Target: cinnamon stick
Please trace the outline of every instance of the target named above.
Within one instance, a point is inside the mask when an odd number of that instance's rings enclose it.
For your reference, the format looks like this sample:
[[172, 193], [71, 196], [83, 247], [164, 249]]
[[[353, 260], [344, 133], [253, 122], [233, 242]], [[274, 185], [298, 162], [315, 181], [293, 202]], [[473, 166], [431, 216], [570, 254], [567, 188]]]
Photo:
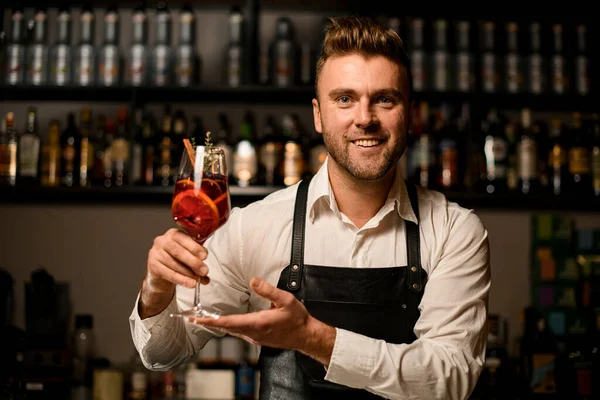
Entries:
[[193, 148], [189, 139], [188, 138], [184, 138], [183, 141], [185, 147], [192, 166], [193, 168], [195, 165], [195, 158], [194, 153], [195, 155], [195, 151]]

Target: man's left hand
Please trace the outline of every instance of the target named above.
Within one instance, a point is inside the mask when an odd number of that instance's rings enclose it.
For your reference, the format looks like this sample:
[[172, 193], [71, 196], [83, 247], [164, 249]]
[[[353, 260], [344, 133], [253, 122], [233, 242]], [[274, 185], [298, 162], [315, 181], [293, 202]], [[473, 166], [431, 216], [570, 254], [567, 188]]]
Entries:
[[221, 316], [217, 319], [207, 318], [194, 318], [195, 323], [222, 330], [232, 336], [236, 336], [255, 344], [276, 348], [297, 350], [315, 359], [324, 365], [328, 366], [335, 341], [336, 333], [335, 328], [327, 325], [312, 317], [304, 306], [293, 294], [275, 287], [260, 278], [253, 278], [250, 282], [250, 286], [258, 295], [271, 301], [271, 309], [245, 314]]

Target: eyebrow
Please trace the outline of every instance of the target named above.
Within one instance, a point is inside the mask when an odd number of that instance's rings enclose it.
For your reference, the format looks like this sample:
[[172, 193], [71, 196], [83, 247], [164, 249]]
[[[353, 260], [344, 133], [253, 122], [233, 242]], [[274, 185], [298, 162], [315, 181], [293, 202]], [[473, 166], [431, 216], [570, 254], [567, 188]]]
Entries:
[[[371, 97], [375, 98], [383, 96], [392, 97], [400, 99], [404, 98], [403, 92], [399, 90], [390, 88], [384, 88], [386, 89], [381, 89], [375, 92]], [[330, 91], [329, 94], [329, 98], [335, 98], [344, 95], [348, 95], [357, 96], [356, 90], [349, 88], [338, 88]]]

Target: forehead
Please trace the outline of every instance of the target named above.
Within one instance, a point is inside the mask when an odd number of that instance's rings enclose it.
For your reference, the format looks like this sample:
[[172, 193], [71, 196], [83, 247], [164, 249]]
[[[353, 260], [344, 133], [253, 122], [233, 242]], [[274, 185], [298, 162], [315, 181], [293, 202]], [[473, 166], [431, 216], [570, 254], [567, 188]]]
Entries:
[[326, 92], [337, 87], [342, 87], [358, 89], [363, 88], [375, 89], [386, 88], [392, 88], [404, 91], [408, 91], [408, 75], [405, 67], [397, 61], [383, 56], [365, 56], [358, 54], [351, 54], [342, 56], [332, 57], [325, 62], [321, 71], [318, 83], [318, 90]]

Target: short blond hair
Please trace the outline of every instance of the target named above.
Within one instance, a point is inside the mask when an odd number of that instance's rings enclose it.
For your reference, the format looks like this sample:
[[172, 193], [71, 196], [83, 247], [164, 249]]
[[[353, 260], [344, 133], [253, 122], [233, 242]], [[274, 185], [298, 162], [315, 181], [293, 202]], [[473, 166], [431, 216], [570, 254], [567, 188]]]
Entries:
[[405, 68], [407, 72], [409, 91], [409, 98], [412, 91], [412, 77], [408, 55], [401, 38], [394, 30], [385, 28], [369, 17], [357, 16], [346, 16], [342, 17], [330, 17], [326, 30], [326, 34], [322, 44], [322, 50], [317, 62], [316, 71], [315, 89], [318, 97], [318, 87], [319, 77], [325, 63], [329, 58], [342, 56], [350, 54], [359, 54], [363, 56], [383, 56], [397, 62]]

